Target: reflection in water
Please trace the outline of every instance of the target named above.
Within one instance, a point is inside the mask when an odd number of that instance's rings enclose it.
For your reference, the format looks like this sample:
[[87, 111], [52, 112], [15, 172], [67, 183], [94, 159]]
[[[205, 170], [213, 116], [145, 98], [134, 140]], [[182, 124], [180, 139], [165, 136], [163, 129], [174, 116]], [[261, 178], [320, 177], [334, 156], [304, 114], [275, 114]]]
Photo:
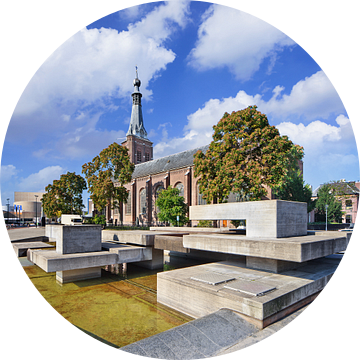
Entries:
[[188, 316], [178, 312], [157, 302], [156, 294], [157, 280], [157, 273], [163, 271], [200, 264], [198, 260], [165, 256], [164, 269], [156, 270], [150, 270], [139, 267], [133, 264], [108, 266], [107, 269], [103, 268], [101, 278], [78, 281], [60, 285], [55, 279], [55, 273], [47, 273], [35, 265], [33, 265], [24, 258], [19, 259], [26, 273], [36, 288], [53, 307], [57, 311], [71, 323], [88, 334], [99, 340], [116, 347], [121, 347], [180, 325], [193, 319]]

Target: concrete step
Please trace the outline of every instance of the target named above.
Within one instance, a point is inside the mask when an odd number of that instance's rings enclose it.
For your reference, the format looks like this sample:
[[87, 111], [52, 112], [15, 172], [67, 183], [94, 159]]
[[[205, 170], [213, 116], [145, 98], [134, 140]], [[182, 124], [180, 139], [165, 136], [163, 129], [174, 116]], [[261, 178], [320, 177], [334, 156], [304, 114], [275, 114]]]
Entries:
[[139, 341], [121, 348], [121, 350], [134, 354], [151, 358], [184, 360], [189, 359], [196, 359], [214, 356], [223, 350], [233, 346], [259, 331], [259, 329], [246, 321], [233, 311], [226, 309], [221, 309], [216, 312], [185, 324]]

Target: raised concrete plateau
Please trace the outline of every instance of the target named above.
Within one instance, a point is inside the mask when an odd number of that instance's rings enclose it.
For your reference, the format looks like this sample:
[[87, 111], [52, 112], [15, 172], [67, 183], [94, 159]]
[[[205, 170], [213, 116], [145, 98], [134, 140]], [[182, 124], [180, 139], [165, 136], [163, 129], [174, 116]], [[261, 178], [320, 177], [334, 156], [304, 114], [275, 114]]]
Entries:
[[204, 235], [200, 234], [192, 234], [183, 236], [183, 246], [186, 248], [208, 251], [226, 253], [252, 257], [286, 261], [299, 263], [330, 255], [342, 251], [346, 250], [349, 240], [346, 234], [339, 232], [328, 232], [325, 236], [323, 231], [320, 235], [311, 235], [277, 239], [278, 238], [266, 238], [262, 239], [239, 235], [209, 234]]
[[[220, 309], [225, 308], [235, 311], [259, 328], [263, 328], [312, 301], [328, 282], [335, 271], [342, 257], [341, 255], [333, 255], [320, 259], [311, 261], [295, 270], [286, 271], [280, 274], [246, 268], [245, 263], [233, 262], [223, 262], [206, 264], [157, 274], [157, 301], [195, 318], [205, 316]], [[212, 283], [198, 280], [210, 278], [211, 276], [229, 280]]]
[[273, 238], [278, 238], [307, 235], [307, 203], [279, 200], [267, 200], [263, 201], [254, 201], [218, 204], [189, 206], [189, 216], [190, 220], [246, 220], [246, 235], [250, 237]]

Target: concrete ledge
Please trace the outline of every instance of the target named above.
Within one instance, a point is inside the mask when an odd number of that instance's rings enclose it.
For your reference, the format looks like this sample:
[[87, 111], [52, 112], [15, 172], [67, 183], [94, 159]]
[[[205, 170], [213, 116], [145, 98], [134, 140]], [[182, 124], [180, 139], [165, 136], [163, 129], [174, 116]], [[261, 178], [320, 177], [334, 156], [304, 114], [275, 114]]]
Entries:
[[183, 245], [183, 240], [182, 236], [177, 236], [159, 235], [155, 235], [154, 246], [155, 249], [159, 249], [173, 251], [185, 253], [189, 253], [190, 249], [185, 248]]
[[59, 254], [55, 251], [41, 250], [29, 250], [28, 255], [28, 259], [42, 269], [47, 272], [63, 271], [81, 269], [86, 268], [103, 266], [117, 263], [118, 257], [117, 253], [111, 253], [107, 251], [90, 253], [70, 254]]
[[103, 242], [102, 244], [102, 248], [107, 250], [111, 253], [117, 254], [118, 258], [116, 263], [126, 263], [152, 260], [152, 247], [144, 247], [128, 245]]
[[297, 237], [277, 239], [267, 239], [251, 238], [247, 236], [235, 235], [209, 234], [205, 235], [199, 234], [191, 234], [183, 236], [183, 246], [187, 248], [240, 255], [295, 262], [303, 262], [330, 255], [342, 251], [346, 250], [349, 241], [346, 235], [337, 232], [333, 232], [326, 236], [312, 235]]
[[50, 248], [54, 248], [54, 246], [38, 241], [34, 241], [36, 242], [23, 242], [13, 243], [13, 248], [17, 256], [18, 257], [22, 257], [27, 255], [28, 248], [29, 249], [39, 249]]

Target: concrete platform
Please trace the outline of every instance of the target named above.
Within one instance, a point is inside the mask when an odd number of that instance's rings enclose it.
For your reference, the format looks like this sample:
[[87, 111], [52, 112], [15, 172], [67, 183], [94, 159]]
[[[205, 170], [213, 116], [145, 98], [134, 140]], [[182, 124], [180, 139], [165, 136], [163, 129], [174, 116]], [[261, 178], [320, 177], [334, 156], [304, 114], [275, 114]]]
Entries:
[[[109, 230], [102, 230], [102, 241], [116, 241], [122, 243], [138, 245], [145, 246], [153, 246], [154, 244], [155, 235], [171, 235], [172, 233], [168, 231], [163, 231], [156, 228], [160, 231], [140, 230], [125, 231]], [[182, 228], [182, 234], [186, 234], [189, 233]]]
[[28, 259], [46, 272], [53, 272], [60, 271], [75, 270], [94, 267], [98, 267], [117, 263], [118, 258], [117, 254], [106, 251], [69, 254], [60, 254], [55, 251], [45, 250], [30, 250], [28, 253]]
[[24, 227], [22, 228], [13, 228], [8, 230], [8, 234], [11, 242], [13, 243], [18, 242], [34, 242], [39, 241], [44, 242], [49, 241], [48, 237], [45, 234], [45, 228], [43, 227]]
[[247, 256], [252, 257], [300, 263], [330, 255], [342, 251], [346, 250], [349, 240], [346, 235], [339, 232], [329, 232], [325, 235], [312, 235], [284, 238], [266, 238], [262, 239], [239, 235], [208, 234], [204, 235], [200, 234], [191, 234], [183, 236], [183, 246], [187, 248]]
[[17, 257], [21, 257], [26, 256], [28, 249], [33, 249], [56, 248], [52, 245], [40, 241], [36, 241], [34, 242], [21, 242], [13, 243], [13, 248], [17, 256]]
[[[325, 258], [311, 261], [296, 270], [287, 271], [280, 274], [246, 268], [244, 263], [226, 262], [213, 263], [165, 272], [157, 274], [157, 301], [195, 318], [204, 316], [224, 308], [230, 309], [239, 313], [245, 319], [261, 329], [273, 323], [288, 314], [311, 302], [326, 285], [335, 271], [342, 257], [338, 255], [333, 255]], [[214, 285], [193, 279], [210, 275], [217, 274], [229, 279], [229, 281], [218, 283]], [[261, 289], [266, 289], [272, 291], [262, 293]], [[232, 289], [232, 284], [236, 284], [237, 289]], [[248, 291], [237, 291], [241, 288]]]

